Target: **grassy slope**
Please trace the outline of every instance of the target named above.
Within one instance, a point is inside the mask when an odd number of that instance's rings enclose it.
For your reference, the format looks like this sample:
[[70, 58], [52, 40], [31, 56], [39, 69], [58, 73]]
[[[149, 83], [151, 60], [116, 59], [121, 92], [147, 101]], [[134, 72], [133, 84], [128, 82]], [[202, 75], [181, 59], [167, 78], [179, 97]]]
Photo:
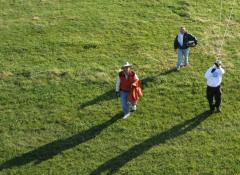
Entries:
[[[104, 170], [103, 174], [112, 169], [118, 174], [239, 174], [240, 155], [239, 132], [239, 70], [240, 65], [239, 56], [240, 36], [238, 31], [239, 27], [239, 1], [236, 6], [224, 50], [223, 60], [227, 72], [224, 78], [223, 90], [224, 94], [222, 114], [214, 115], [204, 120], [188, 121], [196, 116], [201, 119], [201, 114], [208, 109], [205, 97], [205, 81], [202, 76], [215, 59], [215, 48], [219, 45], [220, 37], [224, 30], [224, 24], [219, 23], [219, 2], [215, 0], [209, 2], [203, 1], [162, 1], [149, 0], [143, 1], [111, 1], [107, 0], [85, 1], [14, 1], [0, 0], [0, 57], [1, 61], [0, 88], [0, 132], [1, 136], [0, 159], [1, 174], [88, 174], [97, 170]], [[118, 120], [120, 109], [119, 103], [114, 97], [113, 88], [115, 79], [119, 66], [126, 60], [132, 63], [140, 78], [144, 79], [144, 96], [140, 102], [138, 112], [134, 114], [127, 120]], [[188, 30], [199, 38], [200, 44], [196, 49], [192, 49], [190, 59], [191, 67], [182, 69], [179, 73], [167, 71], [175, 65], [176, 59], [172, 47], [172, 41], [181, 23], [187, 26]], [[231, 2], [224, 2], [223, 20], [226, 24], [226, 18], [230, 11]]]

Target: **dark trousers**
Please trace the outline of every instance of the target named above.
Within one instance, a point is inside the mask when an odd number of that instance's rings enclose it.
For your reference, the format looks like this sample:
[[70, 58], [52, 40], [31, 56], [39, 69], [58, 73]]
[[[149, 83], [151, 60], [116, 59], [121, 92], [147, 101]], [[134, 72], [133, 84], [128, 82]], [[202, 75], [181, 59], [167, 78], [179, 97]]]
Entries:
[[[221, 103], [221, 88], [220, 86], [216, 87], [213, 87], [207, 86], [207, 97], [209, 104], [210, 110], [214, 110], [214, 107], [219, 108]], [[215, 105], [214, 102], [214, 97], [215, 99]]]

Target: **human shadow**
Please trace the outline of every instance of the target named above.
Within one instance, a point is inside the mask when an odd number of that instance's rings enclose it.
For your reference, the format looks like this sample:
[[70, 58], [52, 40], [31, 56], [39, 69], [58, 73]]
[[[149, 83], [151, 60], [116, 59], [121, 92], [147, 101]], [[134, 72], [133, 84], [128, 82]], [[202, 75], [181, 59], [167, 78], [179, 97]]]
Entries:
[[15, 167], [20, 166], [33, 162], [36, 164], [38, 164], [51, 158], [66, 150], [70, 149], [91, 139], [92, 139], [101, 133], [103, 130], [111, 125], [119, 119], [120, 119], [121, 115], [120, 112], [113, 117], [109, 120], [101, 124], [95, 126], [87, 130], [81, 132], [68, 138], [64, 139], [62, 139], [49, 143], [29, 152], [23, 154], [19, 156], [9, 160], [0, 165], [0, 171], [4, 169], [9, 169]]
[[176, 68], [173, 68], [169, 69], [159, 74], [163, 76], [166, 75], [176, 72], [177, 72]]
[[145, 89], [148, 85], [150, 83], [156, 82], [159, 78], [159, 76], [163, 76], [168, 75], [177, 71], [176, 70], [175, 68], [171, 68], [173, 69], [169, 69], [165, 71], [160, 73], [160, 74], [154, 76], [148, 77], [145, 78], [141, 80], [142, 89]]
[[110, 90], [106, 92], [99, 96], [98, 96], [95, 98], [80, 105], [80, 109], [82, 109], [89, 106], [96, 104], [102, 101], [108, 101], [113, 99], [116, 98], [115, 91], [113, 88], [112, 90]]
[[[83, 109], [89, 106], [90, 106], [94, 105], [103, 101], [108, 101], [113, 99], [116, 98], [115, 89], [112, 89], [108, 91], [99, 96], [98, 96], [95, 98], [91, 100], [85, 102], [79, 105], [80, 109]], [[157, 81], [158, 77], [162, 75], [163, 77], [163, 75], [167, 75], [171, 73], [176, 72], [176, 69], [171, 69], [167, 70], [163, 72], [162, 72], [158, 75], [150, 77], [147, 77], [141, 80], [142, 89], [143, 89], [148, 86], [148, 82], [149, 83]]]
[[143, 142], [132, 147], [126, 151], [119, 155], [107, 161], [101, 165], [96, 169], [89, 174], [92, 175], [98, 175], [102, 173], [110, 174], [114, 174], [115, 173], [128, 162], [139, 156], [150, 149], [155, 145], [164, 144], [166, 141], [171, 140], [179, 136], [183, 135], [197, 127], [198, 125], [210, 116], [210, 112], [206, 111], [202, 113], [189, 120], [184, 121], [184, 122], [177, 125], [166, 131], [156, 135], [148, 139]]

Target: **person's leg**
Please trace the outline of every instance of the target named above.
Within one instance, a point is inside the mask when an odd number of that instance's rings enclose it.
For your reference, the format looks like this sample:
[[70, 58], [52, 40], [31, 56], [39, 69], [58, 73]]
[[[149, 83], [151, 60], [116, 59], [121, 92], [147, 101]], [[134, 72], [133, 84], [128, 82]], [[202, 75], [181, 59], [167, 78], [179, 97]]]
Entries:
[[178, 69], [180, 69], [180, 66], [182, 62], [183, 53], [183, 49], [178, 49], [178, 59], [176, 67]]
[[189, 61], [188, 61], [190, 49], [188, 48], [183, 50], [184, 57], [185, 59], [184, 60], [184, 64], [185, 66], [189, 64]]
[[120, 91], [121, 102], [124, 115], [127, 115], [129, 113], [128, 98], [128, 92]]
[[221, 102], [221, 89], [219, 86], [217, 89], [216, 87], [215, 96], [215, 102], [216, 100], [215, 105], [217, 109], [217, 112], [221, 112], [220, 108]]
[[214, 110], [213, 99], [213, 94], [214, 96], [213, 91], [214, 90], [210, 87], [207, 87], [207, 98], [209, 103], [210, 111], [213, 112]]

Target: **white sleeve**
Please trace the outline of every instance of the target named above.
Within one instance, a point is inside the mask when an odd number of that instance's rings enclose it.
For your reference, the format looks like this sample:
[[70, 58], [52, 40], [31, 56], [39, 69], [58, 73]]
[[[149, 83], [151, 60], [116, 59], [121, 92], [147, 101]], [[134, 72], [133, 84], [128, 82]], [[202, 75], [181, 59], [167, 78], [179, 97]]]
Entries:
[[135, 79], [138, 80], [140, 79], [138, 77], [136, 73], [135, 75]]
[[120, 89], [120, 80], [119, 75], [116, 81], [116, 91], [117, 93]]
[[222, 68], [219, 69], [221, 74], [224, 74], [225, 72], [226, 71]]
[[205, 78], [208, 79], [210, 76], [211, 78], [211, 69], [213, 68], [209, 68], [205, 74]]

